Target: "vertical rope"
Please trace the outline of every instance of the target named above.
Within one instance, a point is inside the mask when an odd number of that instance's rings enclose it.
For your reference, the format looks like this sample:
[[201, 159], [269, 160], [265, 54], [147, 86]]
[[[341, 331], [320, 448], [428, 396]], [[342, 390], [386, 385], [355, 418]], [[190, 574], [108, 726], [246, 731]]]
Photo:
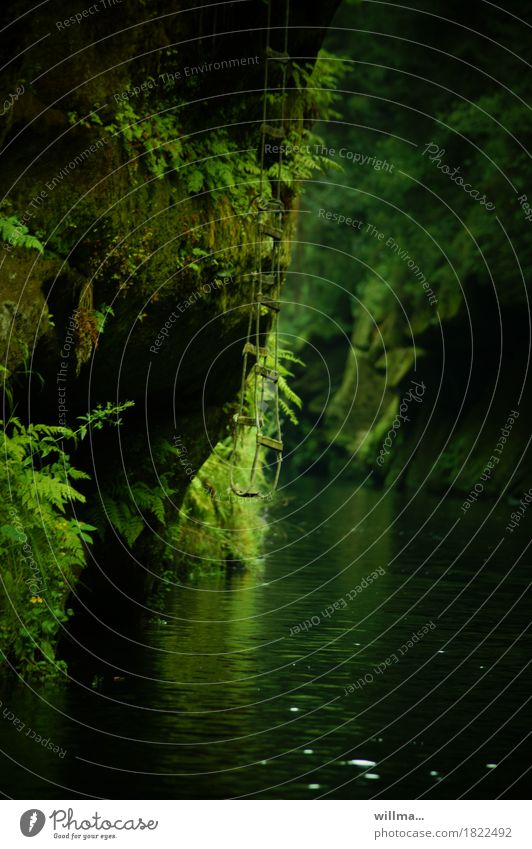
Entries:
[[[284, 131], [285, 121], [285, 101], [286, 95], [287, 61], [282, 61], [282, 84], [281, 88], [282, 92], [281, 111], [281, 127]], [[285, 7], [284, 38], [284, 43], [283, 50], [286, 55], [288, 52], [288, 32], [289, 22], [290, 0], [286, 0]], [[278, 177], [276, 197], [280, 201], [280, 193], [283, 157], [283, 147], [281, 144], [280, 148], [278, 168]]]
[[[267, 134], [267, 101], [269, 88], [269, 61], [272, 2], [268, 1], [265, 58], [261, 137], [259, 194], [257, 201], [256, 219], [259, 231], [255, 244], [255, 271], [252, 276], [252, 293], [243, 363], [239, 405], [239, 411], [235, 421], [230, 477], [232, 491], [241, 496], [261, 496], [261, 493], [252, 490], [255, 481], [261, 444], [258, 439], [263, 436], [262, 431], [266, 376], [259, 371], [260, 360], [267, 366], [267, 351], [261, 352], [261, 339], [260, 326], [263, 295], [262, 226], [268, 213], [274, 216], [277, 229], [282, 230], [284, 208], [281, 202], [281, 187], [283, 160], [283, 144], [280, 145], [277, 171], [276, 204], [264, 198], [265, 173], [265, 145]], [[234, 481], [234, 466], [237, 453], [238, 433], [245, 407], [248, 355], [254, 323], [255, 365], [253, 380], [253, 408], [250, 412], [255, 420], [257, 440], [246, 491], [238, 489]], [[282, 70], [280, 91], [281, 97], [280, 127], [284, 130], [286, 117], [286, 93], [289, 14], [289, 0], [285, 1], [284, 38], [284, 55], [281, 59]], [[271, 270], [273, 281], [272, 290], [268, 295], [271, 301], [280, 297], [281, 269], [281, 240], [275, 238], [272, 249]], [[273, 358], [275, 371], [278, 377], [279, 362], [279, 346], [278, 337], [279, 311], [275, 310], [270, 332], [274, 342]], [[278, 442], [282, 445], [282, 439], [279, 409], [279, 386], [277, 378], [274, 382], [275, 428]], [[282, 460], [281, 450], [277, 450], [275, 475], [271, 490], [275, 490], [279, 479]]]
[[[286, 88], [288, 64], [286, 60], [282, 62], [281, 128], [285, 130], [286, 108]], [[273, 333], [274, 339], [274, 369], [278, 372], [279, 366], [279, 313], [275, 312]], [[279, 387], [277, 381], [275, 392], [275, 427], [278, 440], [282, 442], [281, 424], [279, 410]], [[288, 41], [290, 6], [290, 0], [286, 0], [285, 5], [284, 38], [283, 51], [286, 57], [288, 53]], [[277, 251], [276, 286], [276, 297], [280, 297], [281, 273], [281, 244], [280, 242]], [[280, 202], [283, 158], [283, 146], [280, 145], [277, 188], [276, 197]], [[279, 451], [276, 458], [276, 472], [273, 487], [276, 488], [281, 470], [282, 455]], [[279, 215], [280, 223], [282, 220], [282, 215]]]
[[[262, 107], [262, 126], [266, 125], [267, 113], [267, 97], [269, 81], [269, 73], [268, 52], [270, 45], [271, 17], [271, 0], [268, 0], [267, 22], [266, 33], [265, 63], [264, 76], [263, 101]], [[261, 144], [260, 169], [260, 176], [259, 197], [263, 198], [264, 175], [265, 171], [264, 164], [264, 137], [261, 137]]]

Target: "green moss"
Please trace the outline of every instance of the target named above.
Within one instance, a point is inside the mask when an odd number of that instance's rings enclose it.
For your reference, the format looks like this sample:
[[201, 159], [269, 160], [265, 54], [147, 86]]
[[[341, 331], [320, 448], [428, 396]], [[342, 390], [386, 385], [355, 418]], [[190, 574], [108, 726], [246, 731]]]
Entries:
[[[233, 439], [229, 438], [219, 443], [189, 485], [177, 522], [170, 530], [170, 541], [173, 547], [169, 556], [174, 560], [178, 558], [188, 569], [204, 571], [220, 570], [230, 566], [256, 568], [260, 558], [265, 525], [263, 516], [264, 502], [259, 499], [240, 498], [231, 491], [229, 485], [229, 465]], [[255, 448], [251, 432], [240, 448], [238, 462], [244, 469], [250, 466]], [[259, 483], [264, 484], [264, 478], [259, 474]]]

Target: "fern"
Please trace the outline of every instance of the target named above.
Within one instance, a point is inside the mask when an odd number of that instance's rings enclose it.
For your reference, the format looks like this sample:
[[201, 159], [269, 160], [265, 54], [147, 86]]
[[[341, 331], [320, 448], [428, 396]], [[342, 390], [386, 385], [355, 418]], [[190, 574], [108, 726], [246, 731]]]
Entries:
[[2, 564], [2, 581], [0, 585], [0, 651], [9, 657], [18, 669], [31, 675], [50, 676], [65, 668], [54, 659], [54, 647], [61, 625], [72, 614], [65, 607], [69, 593], [85, 563], [86, 551], [85, 546], [91, 543], [96, 527], [73, 516], [73, 506], [85, 503], [85, 496], [70, 482], [88, 480], [88, 474], [72, 465], [64, 446], [69, 442], [75, 446], [91, 426], [98, 428], [111, 419], [114, 424], [124, 405], [116, 407], [109, 405], [84, 417], [84, 423], [77, 431], [44, 423], [25, 425], [13, 415], [8, 422], [0, 421], [0, 487], [5, 496], [0, 502], [0, 560]]
[[12, 216], [8, 217], [0, 216], [0, 238], [5, 242], [9, 243], [11, 246], [30, 249], [35, 249], [42, 253], [44, 252], [44, 247], [37, 237], [30, 234], [28, 228], [18, 220], [17, 216]]
[[[144, 528], [144, 523], [142, 519], [125, 501], [116, 499], [107, 493], [102, 496], [102, 504], [108, 521], [125, 541], [129, 547], [133, 546]], [[100, 533], [103, 539], [104, 533], [103, 528]]]
[[279, 405], [282, 410], [290, 421], [296, 426], [299, 422], [297, 416], [291, 405], [292, 403], [301, 410], [302, 404], [302, 400], [289, 386], [284, 376], [279, 372], [278, 384], [279, 386]]
[[157, 490], [150, 489], [145, 483], [137, 483], [131, 489], [131, 493], [132, 497], [138, 506], [144, 510], [150, 511], [163, 525], [166, 521], [165, 508], [163, 499]]
[[294, 352], [289, 349], [285, 348], [278, 348], [278, 358], [281, 359], [304, 366], [305, 364]]
[[[145, 526], [145, 513], [149, 513], [164, 526], [166, 522], [165, 500], [174, 493], [163, 474], [160, 484], [150, 487], [145, 481], [137, 482], [130, 479], [114, 482], [104, 490], [101, 501], [101, 507], [92, 507], [90, 514], [99, 529], [100, 538], [105, 539], [105, 526], [108, 522], [130, 547], [136, 543]], [[175, 458], [176, 453], [172, 446], [166, 443]]]
[[109, 316], [114, 317], [114, 312], [113, 308], [109, 305], [102, 304], [97, 310], [93, 310], [93, 316], [95, 323], [97, 331], [100, 334], [104, 332], [105, 327], [107, 320]]
[[75, 501], [85, 503], [85, 496], [80, 493], [68, 484], [61, 480], [57, 474], [42, 473], [35, 473], [33, 482], [34, 486], [34, 494], [39, 500], [41, 499], [56, 507], [63, 513], [66, 505]]
[[[299, 421], [294, 408], [302, 409], [302, 400], [289, 385], [287, 378], [293, 377], [293, 373], [290, 371], [279, 361], [283, 360], [304, 366], [304, 362], [295, 354], [291, 350], [281, 347], [278, 351], [278, 356], [277, 369], [278, 373], [279, 407], [292, 424], [297, 425]], [[275, 364], [274, 359], [270, 354], [267, 361], [270, 368]]]

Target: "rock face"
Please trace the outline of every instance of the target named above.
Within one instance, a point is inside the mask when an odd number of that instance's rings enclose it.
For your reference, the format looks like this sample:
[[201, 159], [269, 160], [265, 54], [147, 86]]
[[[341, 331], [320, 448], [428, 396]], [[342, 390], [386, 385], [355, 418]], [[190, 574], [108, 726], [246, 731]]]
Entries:
[[[2, 362], [13, 372], [25, 363], [31, 371], [29, 391], [23, 386], [18, 408], [34, 420], [75, 427], [77, 416], [107, 401], [135, 401], [121, 428], [100, 434], [76, 456], [101, 492], [122, 478], [150, 481], [160, 478], [156, 449], [179, 434], [196, 469], [228, 431], [229, 412], [223, 406], [232, 401], [240, 382], [242, 339], [247, 328], [250, 273], [256, 269], [258, 253], [267, 269], [273, 244], [267, 238], [258, 245], [253, 203], [258, 194], [272, 192], [272, 177], [262, 176], [258, 157], [265, 64], [266, 5], [260, 1], [196, 8], [168, 1], [130, 3], [108, 0], [89, 13], [83, 4], [46, 4], [33, 14], [30, 3], [14, 2], [0, 12], [2, 52], [7, 56], [18, 46], [3, 85], [7, 108], [0, 118], [0, 180], [3, 187], [0, 301]], [[337, 2], [328, 0], [315, 10], [294, 8], [288, 51], [313, 61]], [[313, 103], [289, 75], [284, 118], [286, 130], [299, 136], [313, 118]], [[283, 180], [280, 197], [285, 207], [283, 264], [287, 266], [295, 191]], [[279, 65], [272, 64], [269, 73], [271, 120], [281, 118]], [[281, 50], [284, 3], [273, 3], [271, 46]], [[177, 510], [190, 479], [165, 467]], [[145, 554], [151, 545], [141, 538], [139, 544]], [[58, 400], [58, 376], [64, 391]]]
[[[528, 489], [527, 462], [531, 408], [529, 385], [529, 293], [514, 283], [515, 270], [507, 256], [487, 272], [481, 266], [458, 280], [446, 267], [430, 279], [438, 300], [433, 305], [417, 287], [415, 272], [407, 274], [399, 258], [394, 265], [383, 247], [371, 255], [366, 233], [354, 238], [349, 246], [352, 256], [372, 259], [373, 266], [362, 290], [353, 300], [351, 325], [345, 342], [339, 338], [335, 351], [318, 331], [310, 334], [308, 347], [301, 354], [320, 376], [295, 386], [306, 402], [305, 428], [310, 432], [321, 415], [311, 453], [324, 458], [320, 467], [331, 474], [348, 465], [354, 478], [381, 486], [407, 487], [440, 494], [450, 491], [465, 497], [475, 489], [493, 497], [501, 494], [520, 497]], [[386, 266], [388, 282], [398, 300], [374, 298], [382, 289], [378, 262]], [[324, 237], [316, 234], [310, 215], [302, 222], [300, 238], [314, 244]], [[387, 234], [395, 224], [383, 214], [382, 232]], [[312, 354], [313, 347], [323, 355], [328, 370]], [[412, 399], [416, 381], [424, 386]], [[521, 233], [520, 247], [528, 248], [529, 243]], [[339, 202], [338, 208], [347, 213], [353, 210]], [[343, 361], [338, 365], [338, 349], [342, 349]], [[333, 384], [329, 401], [329, 378]]]
[[[442, 310], [439, 331], [418, 316], [414, 346], [394, 332], [394, 313], [386, 313], [377, 327], [368, 329], [363, 319], [355, 320], [350, 349], [345, 362], [342, 382], [333, 397], [326, 418], [325, 433], [334, 446], [333, 463], [349, 458], [353, 475], [381, 484], [426, 489], [439, 494], [449, 489], [466, 495], [476, 486], [488, 495], [500, 494], [500, 481], [508, 482], [508, 494], [518, 494], [525, 488], [527, 470], [523, 457], [528, 451], [530, 403], [523, 393], [522, 342], [527, 335], [521, 306], [507, 307], [501, 314], [501, 327], [506, 329], [504, 350], [500, 350], [488, 333], [484, 338], [477, 331], [482, 325], [496, 329], [499, 320], [488, 314], [488, 300], [476, 305], [470, 298], [447, 315]], [[471, 326], [477, 330], [473, 358], [470, 344]], [[423, 386], [415, 392], [416, 383]]]
[[[492, 7], [489, 15], [479, 15], [475, 4], [432, 0], [413, 9], [400, 3], [342, 5], [326, 46], [348, 56], [354, 65], [343, 84], [343, 121], [320, 125], [326, 152], [343, 173], [309, 187], [302, 201], [308, 214], [301, 218], [300, 239], [307, 245], [300, 270], [313, 282], [300, 292], [338, 322], [351, 340], [351, 351], [336, 334], [345, 359], [323, 418], [322, 439], [312, 449], [329, 457], [331, 473], [347, 463], [358, 478], [440, 492], [468, 493], [477, 485], [495, 496], [506, 490], [521, 497], [528, 488], [526, 461], [530, 411], [530, 284], [532, 265], [528, 146], [523, 135], [531, 79], [522, 74], [521, 63], [526, 51], [519, 13], [526, 17], [527, 3], [515, 2], [510, 17], [506, 9]], [[311, 397], [300, 387], [309, 409], [317, 411], [310, 430], [325, 402], [334, 361], [329, 362], [330, 325], [325, 320], [319, 326], [300, 321], [302, 336], [328, 357], [320, 385]], [[419, 401], [406, 401], [414, 380], [427, 387]], [[501, 454], [495, 454], [501, 437], [506, 440]]]

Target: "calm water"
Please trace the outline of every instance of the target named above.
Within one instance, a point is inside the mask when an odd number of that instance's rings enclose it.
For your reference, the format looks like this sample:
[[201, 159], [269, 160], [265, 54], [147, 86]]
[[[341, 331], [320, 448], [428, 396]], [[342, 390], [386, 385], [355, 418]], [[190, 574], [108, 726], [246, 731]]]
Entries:
[[[526, 589], [530, 574], [524, 527], [505, 539], [504, 528], [512, 508], [505, 504], [489, 518], [490, 505], [479, 504], [461, 519], [460, 502], [393, 494], [363, 490], [354, 494], [354, 486], [309, 479], [292, 490], [292, 500], [273, 507], [265, 561], [259, 574], [197, 577], [166, 594], [160, 611], [121, 639], [107, 632], [80, 681], [64, 688], [18, 689], [0, 692], [0, 699], [27, 727], [18, 733], [5, 718], [0, 723], [3, 792], [16, 798], [189, 798], [251, 797], [260, 798], [414, 798], [494, 797], [499, 794], [519, 795], [521, 777], [531, 762], [527, 751], [529, 680], [525, 667], [530, 656]], [[25, 735], [28, 727], [66, 752], [61, 758]], [[427, 633], [408, 649], [408, 639], [425, 625]], [[377, 577], [357, 592], [356, 587], [373, 572]], [[312, 625], [295, 633], [295, 626], [307, 619]], [[100, 675], [97, 687], [90, 686], [94, 670]]]

